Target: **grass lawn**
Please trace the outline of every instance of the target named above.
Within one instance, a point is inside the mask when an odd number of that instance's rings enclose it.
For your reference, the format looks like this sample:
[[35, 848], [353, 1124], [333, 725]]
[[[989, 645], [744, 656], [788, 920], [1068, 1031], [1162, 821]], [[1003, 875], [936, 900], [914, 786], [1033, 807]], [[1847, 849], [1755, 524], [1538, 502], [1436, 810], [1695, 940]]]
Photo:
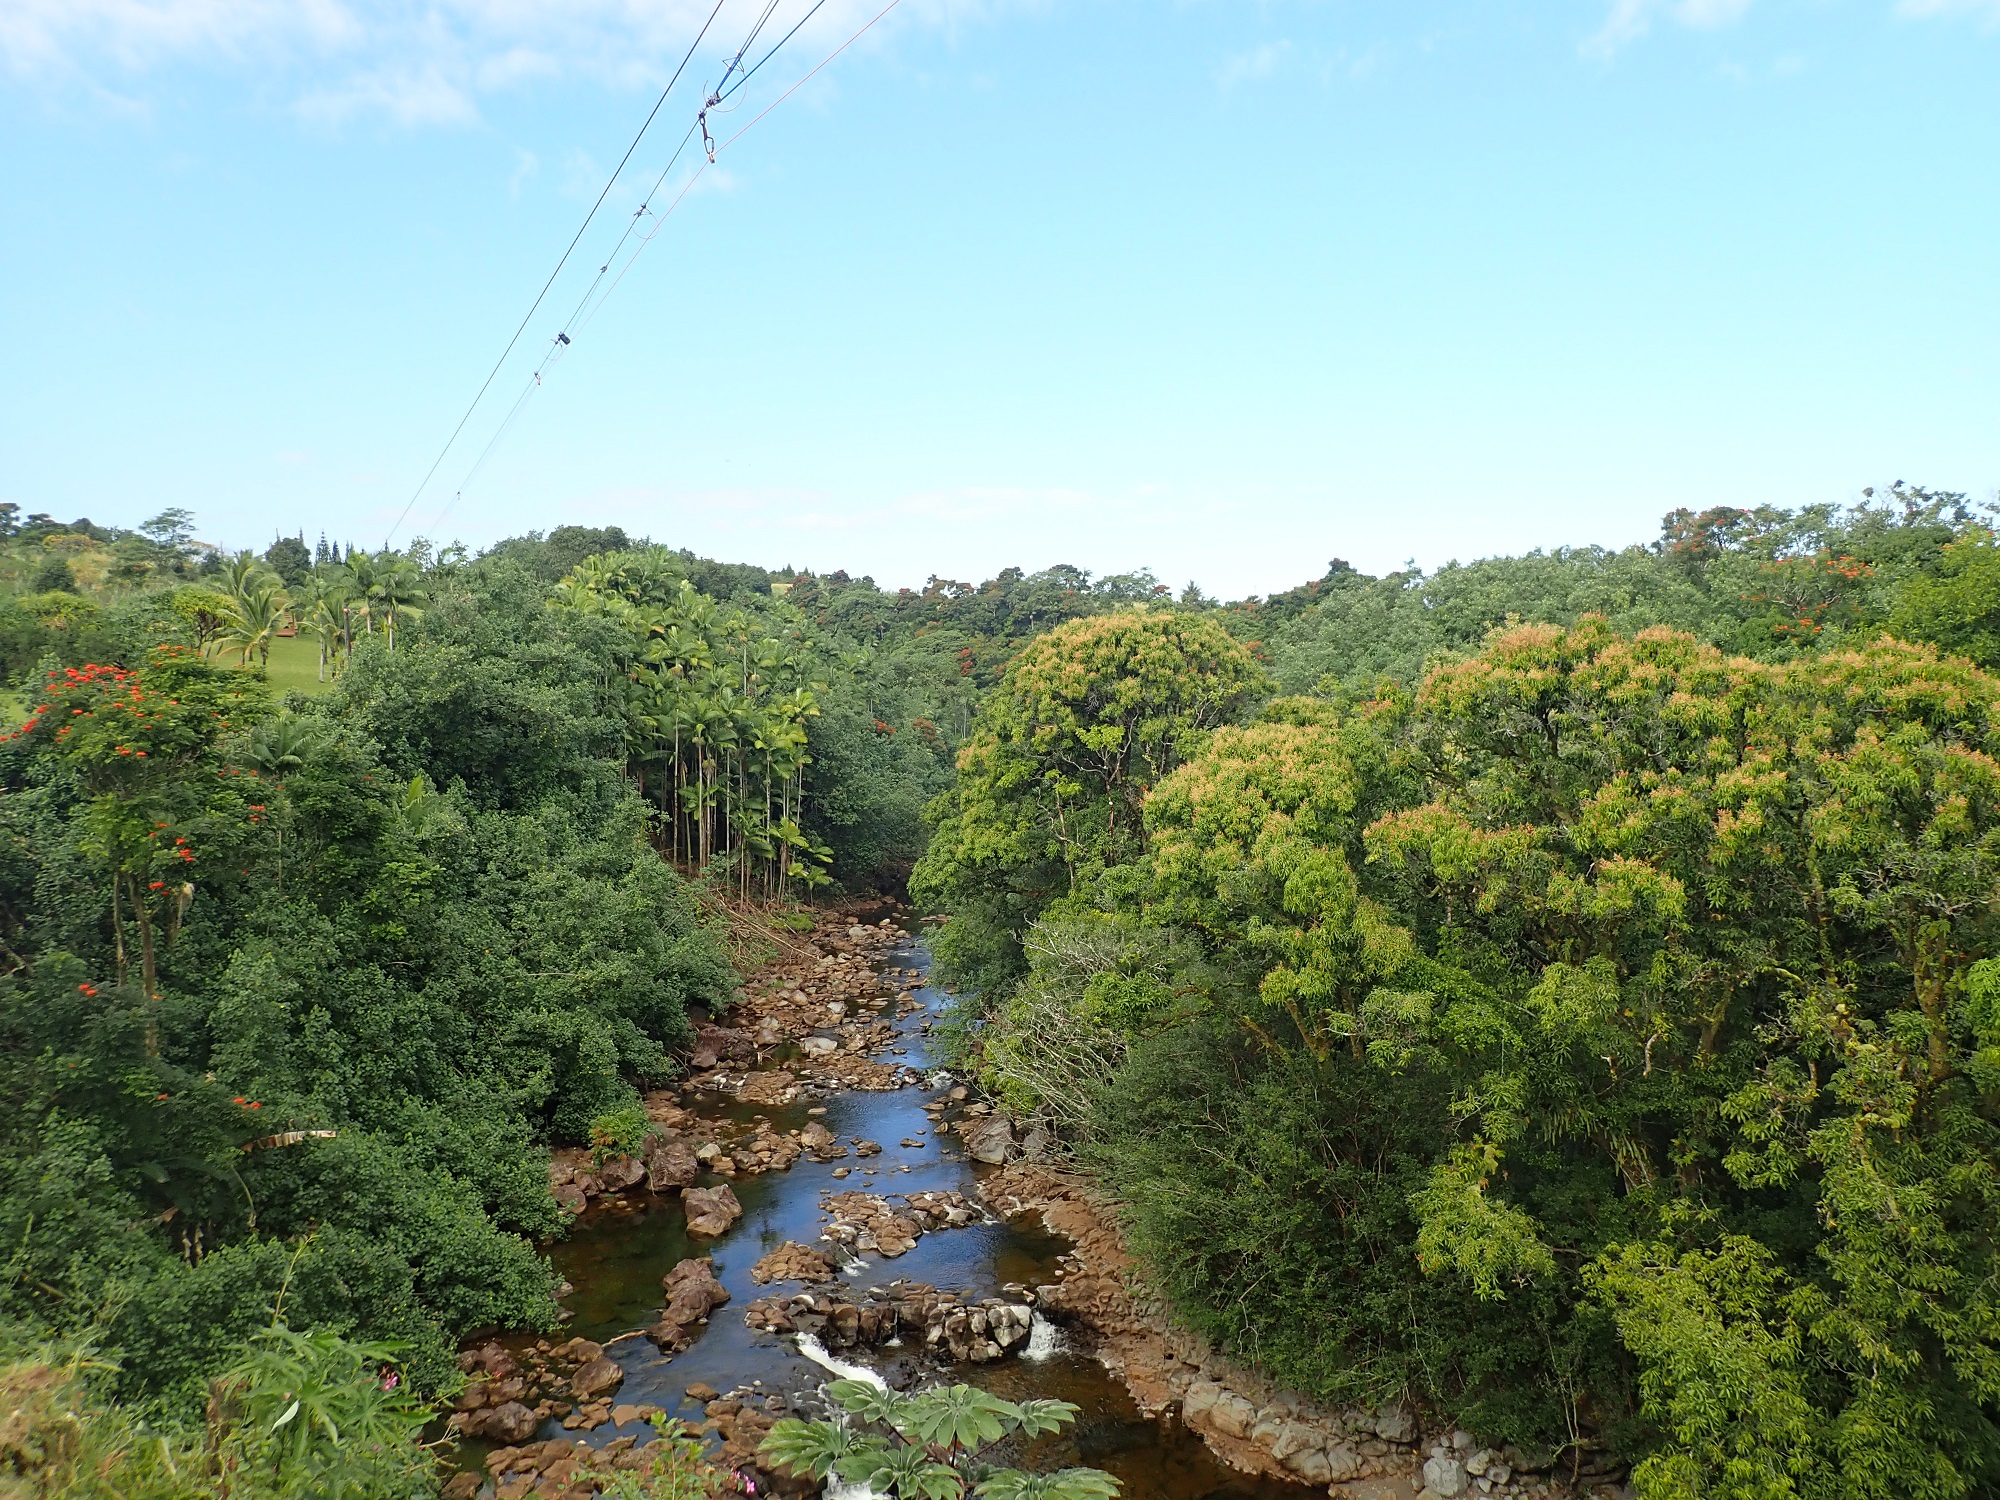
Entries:
[[[275, 695], [282, 697], [285, 692], [295, 690], [309, 696], [324, 693], [331, 685], [331, 681], [323, 683], [318, 680], [318, 645], [308, 636], [274, 638], [268, 660], [267, 677]], [[230, 661], [230, 654], [226, 650], [220, 660]]]

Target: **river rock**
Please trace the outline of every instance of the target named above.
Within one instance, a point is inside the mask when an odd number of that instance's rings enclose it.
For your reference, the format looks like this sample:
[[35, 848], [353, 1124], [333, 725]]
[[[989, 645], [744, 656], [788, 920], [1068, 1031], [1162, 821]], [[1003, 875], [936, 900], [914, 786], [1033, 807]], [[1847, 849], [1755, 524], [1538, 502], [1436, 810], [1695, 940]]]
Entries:
[[580, 1214], [587, 1208], [587, 1198], [581, 1187], [572, 1181], [554, 1185], [551, 1190], [552, 1195], [559, 1208], [571, 1214]]
[[997, 1165], [1006, 1162], [1015, 1144], [1011, 1123], [1002, 1116], [994, 1115], [975, 1121], [969, 1120], [961, 1124], [960, 1131], [970, 1155], [980, 1162]]
[[836, 1272], [832, 1263], [824, 1254], [796, 1242], [786, 1242], [762, 1257], [750, 1271], [751, 1280], [761, 1285], [776, 1281], [795, 1281], [811, 1283], [822, 1283], [834, 1279]]
[[[475, 1435], [505, 1443], [520, 1443], [533, 1434], [539, 1424], [534, 1412], [518, 1401], [511, 1401], [481, 1414]], [[467, 1430], [472, 1431], [475, 1424], [467, 1423]]]
[[767, 1332], [811, 1332], [832, 1349], [879, 1345], [897, 1336], [958, 1361], [987, 1362], [1024, 1349], [1032, 1322], [1033, 1308], [992, 1297], [970, 1305], [954, 1294], [921, 1284], [897, 1283], [855, 1301], [844, 1287], [758, 1300], [745, 1310], [748, 1326]]
[[891, 1259], [906, 1253], [923, 1233], [940, 1228], [957, 1227], [976, 1222], [983, 1216], [957, 1192], [932, 1192], [909, 1195], [898, 1204], [862, 1191], [826, 1195], [821, 1202], [831, 1221], [825, 1237], [858, 1250], [873, 1250]]
[[756, 1045], [751, 1036], [744, 1031], [704, 1025], [696, 1027], [696, 1038], [689, 1060], [691, 1066], [699, 1070], [711, 1069], [724, 1062], [745, 1066], [754, 1065], [757, 1059]]
[[1374, 1430], [1381, 1438], [1391, 1443], [1406, 1444], [1413, 1442], [1417, 1434], [1417, 1424], [1414, 1414], [1406, 1407], [1398, 1403], [1392, 1403], [1381, 1408], [1375, 1415], [1373, 1424]]
[[714, 1276], [712, 1260], [707, 1257], [684, 1259], [662, 1281], [666, 1300], [659, 1322], [646, 1331], [649, 1338], [664, 1351], [671, 1354], [685, 1349], [693, 1342], [699, 1325], [707, 1319], [714, 1308], [729, 1300], [730, 1294]]
[[798, 1089], [794, 1073], [780, 1070], [750, 1072], [736, 1089], [736, 1096], [741, 1102], [779, 1108], [790, 1103], [797, 1097]]
[[845, 1157], [848, 1153], [847, 1149], [821, 1121], [813, 1120], [807, 1124], [800, 1133], [800, 1141], [805, 1150], [810, 1151], [820, 1160], [831, 1160]]
[[1426, 1487], [1444, 1500], [1454, 1500], [1466, 1492], [1469, 1482], [1464, 1464], [1454, 1456], [1439, 1456], [1426, 1459], [1422, 1471]]
[[683, 1201], [687, 1215], [687, 1227], [690, 1234], [714, 1237], [726, 1232], [742, 1214], [742, 1207], [731, 1189], [726, 1184], [706, 1189], [689, 1187], [683, 1190]]
[[691, 1146], [679, 1136], [664, 1136], [656, 1134], [648, 1137], [645, 1149], [645, 1169], [649, 1190], [658, 1193], [691, 1186], [699, 1175], [700, 1165]]
[[633, 1156], [615, 1155], [606, 1158], [595, 1170], [601, 1192], [621, 1191], [636, 1185], [647, 1177], [647, 1166]]
[[623, 1370], [610, 1358], [601, 1354], [578, 1369], [571, 1379], [571, 1388], [578, 1399], [587, 1402], [616, 1389], [625, 1379]]
[[1222, 1391], [1212, 1404], [1206, 1415], [1206, 1424], [1213, 1430], [1228, 1437], [1247, 1438], [1256, 1420], [1256, 1410], [1248, 1400], [1232, 1392]]

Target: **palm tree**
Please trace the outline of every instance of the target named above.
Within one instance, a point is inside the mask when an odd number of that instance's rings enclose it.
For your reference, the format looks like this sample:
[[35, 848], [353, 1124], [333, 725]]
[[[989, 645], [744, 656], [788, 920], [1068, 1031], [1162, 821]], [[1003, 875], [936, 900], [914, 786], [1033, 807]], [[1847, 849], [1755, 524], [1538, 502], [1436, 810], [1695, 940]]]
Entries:
[[372, 634], [372, 613], [368, 602], [377, 595], [379, 579], [376, 559], [363, 552], [351, 552], [343, 566], [350, 613], [360, 613], [364, 622], [364, 629]]
[[301, 627], [313, 636], [319, 647], [318, 681], [327, 681], [328, 666], [345, 632], [344, 605], [347, 597], [345, 582], [316, 572], [309, 577], [304, 591], [296, 602]]
[[422, 585], [421, 571], [410, 558], [386, 550], [374, 560], [376, 575], [372, 593], [383, 602], [388, 648], [394, 650], [396, 626], [400, 615], [419, 615], [427, 594]]
[[319, 727], [307, 718], [287, 712], [253, 729], [247, 738], [241, 754], [244, 765], [278, 781], [305, 766], [307, 760], [323, 741]]
[[278, 575], [256, 554], [246, 549], [238, 553], [225, 565], [221, 577], [222, 591], [238, 602], [259, 588], [283, 583]]
[[241, 662], [246, 665], [252, 652], [256, 652], [263, 667], [267, 668], [270, 643], [283, 622], [288, 599], [283, 589], [274, 583], [253, 587], [234, 600], [226, 641], [239, 649]]

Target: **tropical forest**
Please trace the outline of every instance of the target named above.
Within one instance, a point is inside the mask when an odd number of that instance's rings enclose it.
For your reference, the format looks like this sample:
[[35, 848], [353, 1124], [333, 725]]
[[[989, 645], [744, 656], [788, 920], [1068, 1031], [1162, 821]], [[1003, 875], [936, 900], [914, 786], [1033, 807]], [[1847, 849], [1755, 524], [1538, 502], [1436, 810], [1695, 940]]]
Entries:
[[40, 1497], [1005, 1496], [1962, 1499], [2000, 1489], [2000, 541], [1967, 496], [1900, 484], [1845, 507], [1674, 510], [1650, 544], [1547, 551], [1373, 577], [1338, 561], [1284, 593], [1236, 600], [1063, 566], [888, 591], [866, 577], [723, 563], [613, 528], [559, 526], [491, 546], [374, 550], [297, 535], [232, 553], [173, 510], [132, 531], [4, 508], [0, 834], [0, 1494]]

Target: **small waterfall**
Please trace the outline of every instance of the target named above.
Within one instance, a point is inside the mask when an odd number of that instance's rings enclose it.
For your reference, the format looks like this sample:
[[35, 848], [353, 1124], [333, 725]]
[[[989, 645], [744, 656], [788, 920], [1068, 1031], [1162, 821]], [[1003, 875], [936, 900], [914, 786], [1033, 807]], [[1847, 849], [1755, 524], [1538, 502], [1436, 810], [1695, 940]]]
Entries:
[[867, 1367], [843, 1361], [831, 1353], [815, 1335], [803, 1332], [797, 1335], [798, 1350], [804, 1357], [840, 1377], [861, 1381], [886, 1391], [889, 1387], [880, 1375]]
[[1028, 1361], [1041, 1362], [1067, 1350], [1067, 1339], [1059, 1327], [1037, 1311], [1032, 1312], [1028, 1342], [1020, 1357]]
[[[802, 1332], [797, 1335], [798, 1349], [804, 1357], [838, 1376], [857, 1380], [887, 1391], [887, 1384], [878, 1373], [864, 1366], [843, 1361], [831, 1353], [814, 1334]], [[885, 1500], [868, 1484], [852, 1484], [830, 1475], [825, 1482], [822, 1500]], [[846, 1416], [836, 1410], [836, 1418], [844, 1422]]]

